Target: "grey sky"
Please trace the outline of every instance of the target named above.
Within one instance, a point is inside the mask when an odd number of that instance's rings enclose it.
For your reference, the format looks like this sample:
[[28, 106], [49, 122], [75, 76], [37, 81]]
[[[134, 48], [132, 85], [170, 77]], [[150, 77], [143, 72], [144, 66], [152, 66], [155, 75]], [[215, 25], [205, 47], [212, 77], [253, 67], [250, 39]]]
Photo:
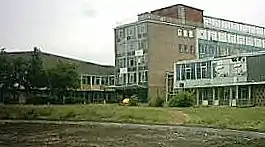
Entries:
[[245, 22], [258, 25], [265, 26], [265, 17], [263, 17], [265, 10], [263, 8], [265, 4], [264, 0], [207, 0], [165, 0], [161, 1], [147, 0], [121, 1], [123, 0], [35, 0], [0, 0], [0, 46], [4, 46], [9, 50], [30, 50], [32, 46], [37, 45], [41, 47], [43, 51], [64, 55], [97, 63], [114, 65], [114, 36], [113, 29], [118, 23], [135, 19], [137, 14], [143, 12], [179, 3], [196, 7], [205, 10], [203, 14], [211, 16], [220, 17], [232, 20]]

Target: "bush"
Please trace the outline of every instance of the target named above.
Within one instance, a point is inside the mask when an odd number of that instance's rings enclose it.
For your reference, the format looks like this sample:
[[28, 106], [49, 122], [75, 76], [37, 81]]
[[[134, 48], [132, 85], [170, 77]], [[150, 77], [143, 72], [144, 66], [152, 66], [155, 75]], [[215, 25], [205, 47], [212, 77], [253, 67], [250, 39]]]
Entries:
[[179, 93], [175, 96], [170, 99], [169, 102], [169, 107], [190, 107], [194, 105], [195, 103], [195, 96], [192, 94], [188, 92], [183, 92]]
[[138, 106], [138, 98], [136, 96], [132, 96], [129, 100], [128, 106]]
[[149, 104], [149, 106], [154, 107], [162, 107], [164, 103], [164, 100], [163, 99], [159, 97], [155, 97], [155, 98], [150, 99]]

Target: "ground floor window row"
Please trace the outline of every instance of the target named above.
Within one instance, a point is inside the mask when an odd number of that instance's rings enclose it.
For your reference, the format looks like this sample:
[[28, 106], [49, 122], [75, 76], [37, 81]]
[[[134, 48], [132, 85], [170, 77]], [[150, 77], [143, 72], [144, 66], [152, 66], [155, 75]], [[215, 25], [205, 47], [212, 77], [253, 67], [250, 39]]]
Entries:
[[237, 106], [254, 105], [261, 106], [265, 106], [265, 85], [254, 86], [248, 85], [250, 86], [241, 86], [221, 87], [214, 87], [202, 88], [184, 89], [185, 91], [189, 91], [194, 93], [196, 97], [196, 104], [199, 105], [212, 105], [219, 106], [217, 105]]

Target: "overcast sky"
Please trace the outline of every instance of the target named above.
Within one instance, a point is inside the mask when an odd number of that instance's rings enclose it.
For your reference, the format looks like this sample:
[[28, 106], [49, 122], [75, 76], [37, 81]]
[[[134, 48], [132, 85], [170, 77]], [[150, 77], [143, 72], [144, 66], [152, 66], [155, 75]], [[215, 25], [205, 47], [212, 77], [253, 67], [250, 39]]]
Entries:
[[0, 0], [0, 46], [6, 47], [9, 50], [15, 51], [22, 50], [30, 50], [35, 45], [40, 46], [43, 51], [80, 59], [97, 63], [104, 64], [114, 65], [114, 37], [113, 28], [120, 22], [124, 22], [136, 19], [136, 15], [139, 13], [179, 3], [188, 5], [205, 10], [204, 14], [209, 16], [220, 17], [232, 20], [245, 22], [258, 25], [265, 26], [265, 1], [263, 0], [164, 0], [160, 1], [150, 0], [134, 0], [130, 1], [118, 0]]

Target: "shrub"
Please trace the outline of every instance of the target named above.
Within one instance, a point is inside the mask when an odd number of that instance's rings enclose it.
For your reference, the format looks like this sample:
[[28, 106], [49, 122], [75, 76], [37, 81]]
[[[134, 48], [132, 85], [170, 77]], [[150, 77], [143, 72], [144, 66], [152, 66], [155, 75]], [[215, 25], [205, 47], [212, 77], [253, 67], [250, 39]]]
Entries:
[[162, 107], [164, 103], [164, 100], [163, 99], [159, 97], [155, 97], [155, 98], [150, 99], [149, 104], [149, 106], [154, 107]]
[[137, 96], [131, 96], [131, 98], [129, 100], [128, 106], [138, 106], [138, 100]]
[[182, 93], [178, 93], [176, 96], [172, 97], [169, 101], [169, 104], [167, 104], [171, 107], [190, 107], [194, 105], [195, 101], [195, 96], [192, 94], [188, 92], [180, 92]]

